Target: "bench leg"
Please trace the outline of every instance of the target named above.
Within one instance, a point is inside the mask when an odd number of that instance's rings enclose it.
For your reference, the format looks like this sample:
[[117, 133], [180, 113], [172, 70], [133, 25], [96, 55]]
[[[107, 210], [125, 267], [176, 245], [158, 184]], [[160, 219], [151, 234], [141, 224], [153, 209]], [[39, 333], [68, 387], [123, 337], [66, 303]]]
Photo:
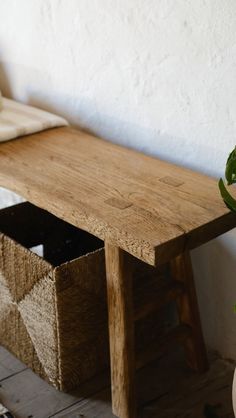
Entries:
[[178, 299], [177, 302], [179, 317], [181, 322], [190, 326], [192, 331], [192, 337], [187, 340], [185, 344], [185, 349], [188, 363], [190, 367], [197, 371], [202, 372], [206, 371], [208, 367], [208, 363], [206, 350], [203, 337], [200, 318], [196, 293], [192, 268], [191, 260], [189, 252], [185, 252], [174, 259], [170, 262], [171, 268], [172, 278], [183, 283], [185, 291]]
[[132, 263], [131, 256], [119, 248], [106, 243], [105, 245], [106, 267], [108, 302], [109, 330], [110, 346], [111, 368], [112, 403], [113, 413], [120, 418], [136, 418], [135, 397], [134, 381], [135, 377], [134, 352], [134, 327], [133, 304], [132, 275]]

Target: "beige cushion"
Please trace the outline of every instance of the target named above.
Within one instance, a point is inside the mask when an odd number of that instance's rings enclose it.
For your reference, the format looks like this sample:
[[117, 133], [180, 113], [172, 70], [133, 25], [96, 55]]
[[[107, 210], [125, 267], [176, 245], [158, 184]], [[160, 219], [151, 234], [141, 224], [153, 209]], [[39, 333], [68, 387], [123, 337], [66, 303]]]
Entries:
[[68, 122], [64, 118], [37, 108], [30, 106], [2, 97], [2, 109], [0, 112], [0, 142], [5, 141], [26, 135], [42, 131], [51, 128], [68, 125]]

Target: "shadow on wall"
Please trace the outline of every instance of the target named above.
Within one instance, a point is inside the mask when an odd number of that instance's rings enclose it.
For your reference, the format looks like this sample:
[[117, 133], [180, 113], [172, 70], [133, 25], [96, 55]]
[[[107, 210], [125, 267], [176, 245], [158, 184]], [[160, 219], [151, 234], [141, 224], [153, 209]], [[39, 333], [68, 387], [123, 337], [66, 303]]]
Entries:
[[212, 166], [209, 167], [209, 155], [214, 155], [215, 151], [209, 142], [204, 143], [204, 150], [199, 146], [195, 146], [188, 138], [176, 137], [171, 136], [156, 127], [144, 126], [136, 121], [132, 123], [125, 118], [119, 118], [113, 113], [111, 108], [108, 112], [106, 103], [98, 103], [95, 97], [90, 98], [84, 94], [70, 95], [63, 86], [63, 84], [56, 88], [51, 75], [33, 68], [28, 68], [20, 65], [9, 63], [2, 63], [0, 60], [0, 88], [6, 97], [14, 98], [22, 101], [27, 104], [41, 108], [50, 112], [55, 113], [67, 119], [71, 125], [115, 143], [138, 150], [146, 154], [156, 156], [165, 160], [212, 175], [220, 176]]
[[155, 156], [175, 164], [199, 171], [203, 173], [219, 177], [219, 173], [212, 170], [212, 166], [209, 167], [209, 155], [214, 155], [215, 151], [211, 145], [207, 143], [204, 144], [204, 153], [201, 147], [195, 147], [187, 138], [173, 137], [162, 132], [157, 128], [151, 128], [134, 123], [127, 122], [126, 120], [115, 117], [106, 111], [98, 110], [97, 102], [85, 97], [81, 97], [77, 98], [66, 95], [61, 95], [55, 92], [49, 95], [40, 94], [38, 91], [32, 94], [32, 90], [27, 96], [27, 103], [29, 104], [57, 114], [67, 119], [72, 126], [83, 130], [88, 133], [102, 138], [108, 141], [133, 149], [135, 149], [148, 155]]
[[235, 275], [236, 267], [236, 229], [231, 231], [192, 251], [192, 258], [194, 271], [196, 279], [196, 284], [199, 302], [204, 333], [207, 343], [210, 347], [216, 349], [224, 356], [235, 360], [236, 346], [236, 335], [235, 331], [236, 315], [234, 311], [234, 306], [236, 303], [236, 279]]
[[3, 95], [7, 97], [12, 97], [12, 92], [8, 76], [3, 63], [2, 63], [0, 59], [0, 89]]

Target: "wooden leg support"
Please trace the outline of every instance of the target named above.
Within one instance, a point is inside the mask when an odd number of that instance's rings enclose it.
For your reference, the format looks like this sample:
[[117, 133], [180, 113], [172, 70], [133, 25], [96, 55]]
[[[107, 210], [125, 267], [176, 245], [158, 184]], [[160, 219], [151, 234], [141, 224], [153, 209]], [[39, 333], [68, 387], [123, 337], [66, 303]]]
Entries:
[[137, 418], [135, 404], [135, 392], [134, 383], [135, 375], [134, 352], [134, 325], [132, 279], [132, 265], [131, 256], [119, 248], [106, 243], [105, 247], [107, 280], [108, 300], [109, 326], [111, 369], [112, 401], [113, 413], [120, 418]]
[[191, 338], [188, 338], [185, 344], [185, 349], [188, 363], [190, 367], [197, 371], [202, 372], [206, 371], [208, 367], [208, 361], [202, 331], [197, 299], [194, 282], [191, 260], [189, 252], [185, 252], [171, 261], [171, 270], [173, 279], [182, 282], [185, 288], [185, 292], [178, 297], [177, 301], [179, 316], [181, 323], [189, 325], [191, 328]]
[[[119, 248], [105, 243], [106, 266], [107, 282], [110, 347], [111, 369], [112, 403], [113, 413], [120, 418], [137, 418], [135, 400], [135, 362], [134, 339], [134, 322], [132, 270], [133, 261], [131, 256]], [[185, 290], [177, 298], [177, 303], [180, 321], [184, 325], [188, 325], [191, 331], [184, 343], [188, 363], [194, 370], [202, 372], [208, 369], [207, 355], [203, 338], [196, 294], [193, 275], [190, 254], [186, 252], [171, 261], [170, 264], [173, 279], [182, 284]]]

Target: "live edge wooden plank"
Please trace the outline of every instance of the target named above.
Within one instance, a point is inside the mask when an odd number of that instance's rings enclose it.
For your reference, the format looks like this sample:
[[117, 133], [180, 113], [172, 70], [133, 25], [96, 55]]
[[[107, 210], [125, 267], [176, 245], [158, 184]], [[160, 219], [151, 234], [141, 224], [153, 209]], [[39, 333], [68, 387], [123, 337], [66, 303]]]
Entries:
[[231, 214], [222, 201], [218, 193], [217, 180], [192, 171], [108, 142], [78, 130], [68, 127], [53, 129], [0, 144], [0, 185], [16, 192], [31, 202], [74, 225], [110, 242], [149, 264], [154, 265], [167, 261], [187, 249], [193, 248], [233, 228], [236, 224], [236, 215]]

